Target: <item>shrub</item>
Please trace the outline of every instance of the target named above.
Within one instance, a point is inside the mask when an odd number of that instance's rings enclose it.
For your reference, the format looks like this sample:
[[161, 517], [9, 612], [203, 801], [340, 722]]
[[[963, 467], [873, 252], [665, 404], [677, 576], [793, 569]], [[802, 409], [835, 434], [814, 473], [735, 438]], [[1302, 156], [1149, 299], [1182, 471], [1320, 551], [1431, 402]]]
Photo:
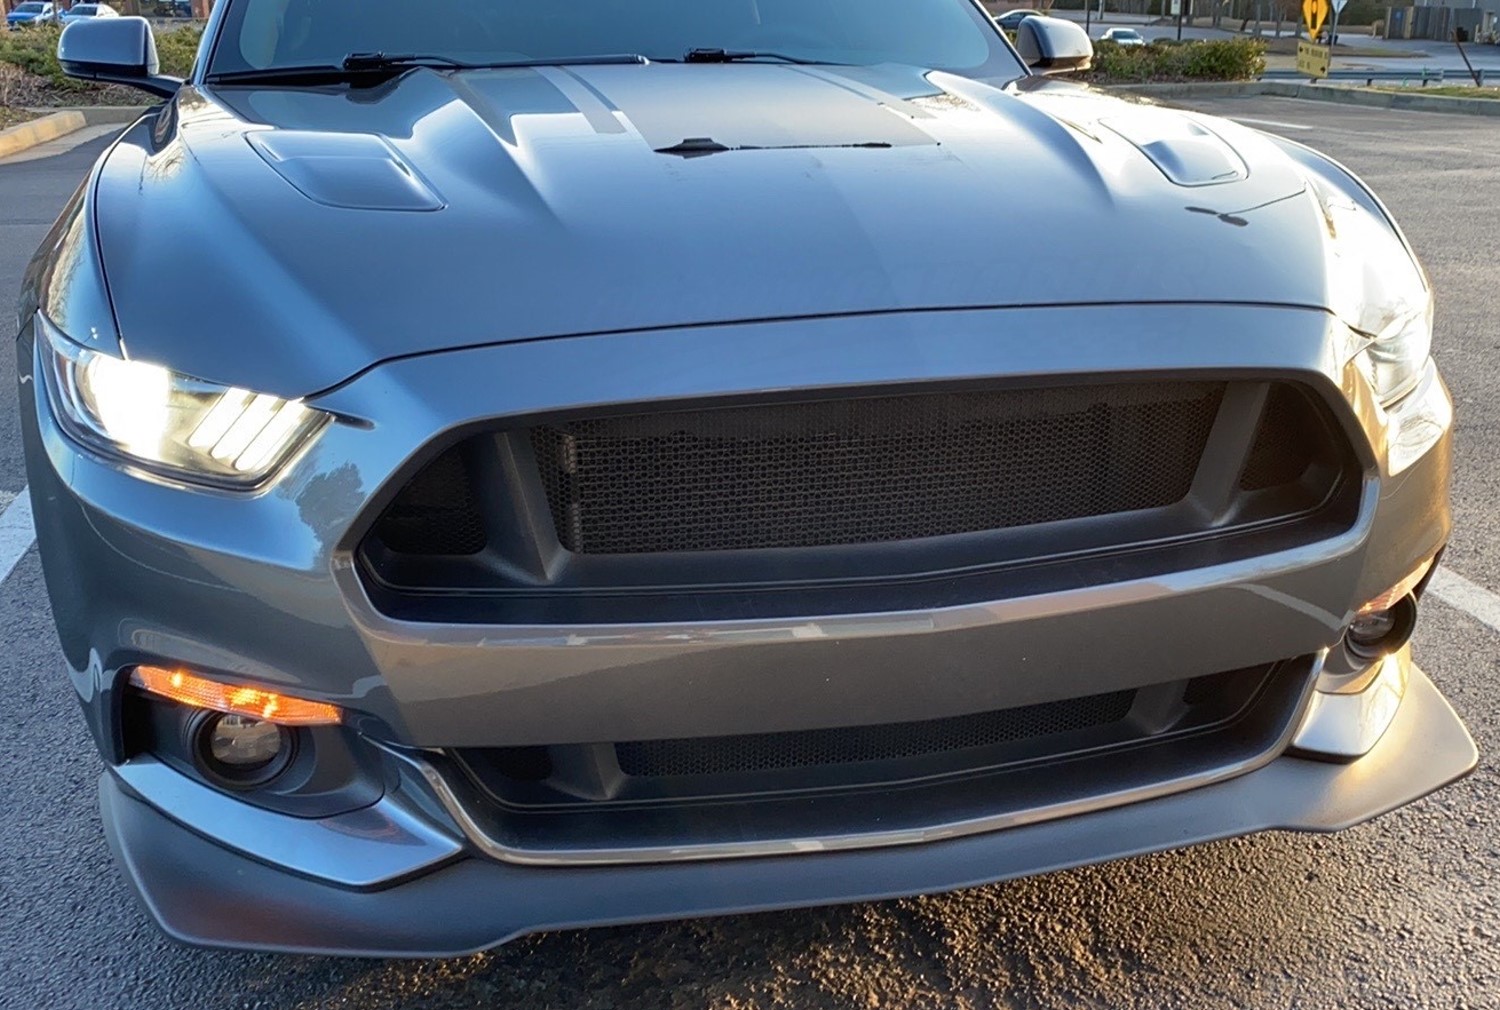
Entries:
[[1202, 40], [1159, 40], [1144, 46], [1122, 46], [1106, 41], [1097, 42], [1091, 80], [1103, 83], [1133, 83], [1155, 81], [1205, 80], [1224, 81], [1255, 79], [1265, 70], [1265, 44], [1257, 39]]
[[157, 29], [156, 37], [161, 73], [172, 76], [185, 77], [190, 73], [203, 31], [202, 25], [184, 25], [176, 28]]
[[12, 64], [28, 74], [45, 78], [51, 86], [73, 91], [82, 90], [87, 86], [64, 75], [56, 58], [57, 44], [62, 27], [50, 24], [26, 27], [0, 35], [0, 62]]

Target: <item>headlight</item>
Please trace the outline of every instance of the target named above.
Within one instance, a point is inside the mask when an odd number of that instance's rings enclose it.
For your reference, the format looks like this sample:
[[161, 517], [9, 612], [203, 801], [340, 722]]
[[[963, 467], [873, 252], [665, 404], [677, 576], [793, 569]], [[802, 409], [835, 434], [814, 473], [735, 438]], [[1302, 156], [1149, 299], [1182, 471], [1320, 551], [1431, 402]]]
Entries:
[[1313, 177], [1310, 183], [1323, 213], [1329, 237], [1330, 288], [1336, 313], [1355, 331], [1354, 362], [1368, 380], [1382, 406], [1389, 406], [1411, 392], [1420, 380], [1431, 354], [1433, 313], [1431, 290], [1418, 264], [1388, 219], [1370, 199], [1363, 203], [1323, 178]]
[[327, 422], [329, 416], [298, 401], [205, 382], [172, 372], [162, 366], [119, 358], [75, 344], [38, 314], [36, 328], [45, 379], [58, 420], [68, 434], [88, 446], [146, 469], [193, 482], [240, 488], [256, 486], [274, 473]]
[[1419, 308], [1401, 304], [1391, 311], [1389, 321], [1373, 336], [1360, 335], [1365, 338], [1354, 360], [1369, 382], [1382, 406], [1389, 406], [1411, 392], [1420, 380], [1430, 358], [1432, 339], [1432, 304], [1429, 297]]

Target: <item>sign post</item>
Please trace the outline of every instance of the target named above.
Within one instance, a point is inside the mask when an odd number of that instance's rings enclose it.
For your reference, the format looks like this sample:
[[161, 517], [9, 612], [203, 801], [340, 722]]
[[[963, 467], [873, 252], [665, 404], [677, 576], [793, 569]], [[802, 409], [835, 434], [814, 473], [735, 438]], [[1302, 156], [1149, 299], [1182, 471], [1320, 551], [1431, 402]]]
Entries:
[[1308, 40], [1298, 40], [1297, 71], [1315, 80], [1327, 78], [1331, 61], [1331, 46], [1317, 45], [1318, 36], [1332, 8], [1331, 0], [1302, 0], [1302, 10], [1308, 33]]
[[1339, 16], [1349, 0], [1332, 0], [1332, 14], [1329, 35], [1329, 43], [1330, 49], [1337, 41]]

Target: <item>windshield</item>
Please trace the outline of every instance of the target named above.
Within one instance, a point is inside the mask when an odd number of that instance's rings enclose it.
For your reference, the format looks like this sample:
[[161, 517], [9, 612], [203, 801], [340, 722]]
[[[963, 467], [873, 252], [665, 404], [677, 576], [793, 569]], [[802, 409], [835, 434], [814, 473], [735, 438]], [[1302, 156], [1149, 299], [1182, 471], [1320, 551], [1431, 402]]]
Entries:
[[96, 7], [93, 5], [76, 5], [70, 9], [70, 13], [75, 16], [94, 16], [96, 13]]
[[1002, 62], [1006, 76], [1016, 76], [1017, 66], [980, 10], [967, 0], [232, 0], [207, 70], [210, 74], [283, 67], [339, 65], [349, 53], [423, 54], [470, 63], [636, 54], [655, 60], [680, 60], [691, 49], [772, 52], [807, 61], [866, 65], [890, 63], [969, 71]]
[[44, 12], [46, 8], [43, 3], [35, 2], [28, 2], [20, 5], [14, 10], [18, 13], [27, 13], [31, 14]]

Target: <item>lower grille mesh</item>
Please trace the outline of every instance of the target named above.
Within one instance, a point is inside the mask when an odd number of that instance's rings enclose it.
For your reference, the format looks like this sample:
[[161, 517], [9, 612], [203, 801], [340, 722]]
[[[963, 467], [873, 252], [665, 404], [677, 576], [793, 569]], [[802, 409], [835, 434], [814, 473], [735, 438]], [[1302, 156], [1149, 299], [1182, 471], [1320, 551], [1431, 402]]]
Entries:
[[1005, 528], [1170, 505], [1187, 495], [1223, 394], [1223, 383], [1171, 383], [927, 394], [579, 419], [532, 429], [530, 436], [560, 542], [571, 552], [595, 554], [806, 547], [894, 541]]
[[1124, 691], [959, 717], [909, 723], [797, 732], [705, 738], [616, 743], [616, 754], [621, 770], [632, 777], [657, 777], [748, 773], [874, 761], [902, 760], [985, 747], [1100, 727], [1123, 719], [1134, 703], [1135, 690]]

